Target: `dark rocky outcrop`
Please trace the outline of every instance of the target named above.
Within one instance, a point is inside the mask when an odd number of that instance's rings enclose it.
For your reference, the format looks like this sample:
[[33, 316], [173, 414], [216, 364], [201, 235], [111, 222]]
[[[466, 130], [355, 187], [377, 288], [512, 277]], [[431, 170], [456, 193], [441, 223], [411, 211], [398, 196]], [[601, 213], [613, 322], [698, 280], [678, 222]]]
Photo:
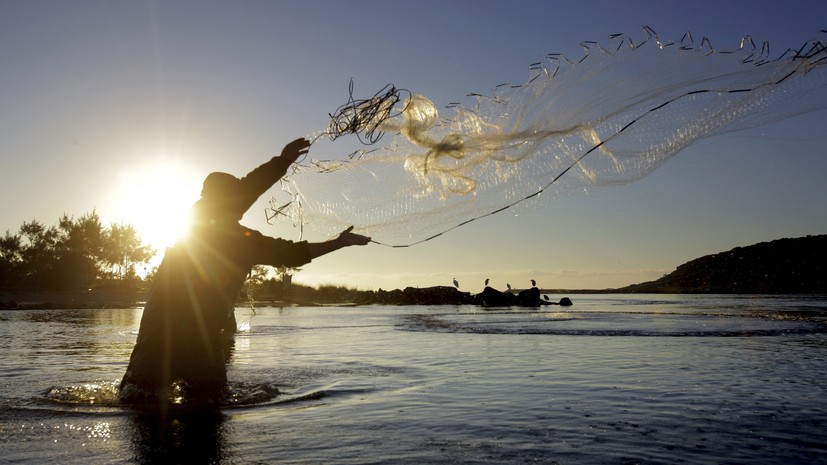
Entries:
[[381, 289], [375, 292], [370, 291], [363, 294], [361, 303], [370, 304], [399, 305], [460, 305], [471, 304], [473, 296], [469, 293], [460, 291], [455, 288], [446, 286], [436, 286], [434, 287], [422, 288], [408, 287], [403, 290], [396, 289], [391, 291], [385, 291]]
[[541, 294], [539, 289], [535, 287], [521, 291], [517, 295], [510, 292], [502, 292], [490, 287], [486, 287], [481, 293], [475, 295], [472, 303], [487, 307], [503, 307], [507, 306], [538, 307], [544, 305], [550, 305], [552, 303], [541, 298]]
[[437, 287], [421, 288], [408, 287], [403, 290], [398, 289], [390, 291], [380, 290], [376, 292], [369, 291], [363, 294], [360, 304], [407, 305], [476, 305], [488, 307], [506, 307], [510, 306], [531, 307], [539, 307], [545, 305], [561, 305], [565, 306], [573, 304], [568, 298], [564, 298], [557, 302], [550, 302], [541, 298], [540, 290], [535, 287], [522, 291], [517, 294], [499, 291], [487, 286], [481, 293], [474, 295], [467, 292], [462, 292], [455, 288], [446, 286], [435, 286]]
[[681, 265], [673, 272], [655, 281], [632, 285], [614, 291], [624, 293], [733, 293], [756, 294], [827, 294], [827, 234], [790, 239], [783, 239], [732, 249], [728, 251], [702, 257]]

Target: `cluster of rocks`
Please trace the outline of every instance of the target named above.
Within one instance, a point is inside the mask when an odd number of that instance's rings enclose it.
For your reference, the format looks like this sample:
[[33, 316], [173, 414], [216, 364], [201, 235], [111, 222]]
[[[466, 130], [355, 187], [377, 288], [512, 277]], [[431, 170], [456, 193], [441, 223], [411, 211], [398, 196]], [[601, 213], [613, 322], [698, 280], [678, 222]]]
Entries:
[[477, 305], [487, 307], [506, 307], [510, 306], [531, 307], [537, 307], [549, 305], [571, 306], [572, 302], [569, 298], [565, 297], [558, 302], [552, 302], [543, 298], [539, 289], [535, 287], [516, 293], [499, 291], [487, 286], [482, 292], [475, 294], [460, 291], [456, 288], [445, 286], [434, 286], [436, 287], [420, 288], [408, 287], [403, 290], [396, 289], [391, 291], [378, 290], [361, 293], [359, 304], [406, 305]]

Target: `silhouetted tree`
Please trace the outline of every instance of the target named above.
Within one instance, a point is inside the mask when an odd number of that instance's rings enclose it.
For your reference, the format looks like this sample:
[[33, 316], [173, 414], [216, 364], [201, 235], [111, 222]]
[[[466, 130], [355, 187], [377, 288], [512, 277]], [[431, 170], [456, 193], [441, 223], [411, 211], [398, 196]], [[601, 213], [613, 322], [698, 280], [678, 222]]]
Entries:
[[20, 229], [23, 245], [21, 252], [23, 266], [20, 269], [20, 278], [26, 287], [49, 289], [53, 288], [54, 283], [52, 279], [54, 272], [54, 266], [57, 262], [56, 249], [59, 236], [58, 230], [53, 226], [48, 227], [36, 220], [23, 223]]
[[102, 279], [132, 280], [137, 278], [135, 267], [148, 263], [155, 253], [149, 246], [143, 244], [133, 226], [114, 224], [108, 229], [103, 228], [98, 214], [94, 210], [76, 220], [65, 213], [59, 220], [57, 226], [47, 226], [36, 220], [23, 223], [16, 235], [7, 230], [0, 240], [0, 288], [15, 289], [19, 288], [45, 290], [72, 289], [86, 289]]
[[17, 234], [13, 235], [6, 229], [4, 237], [0, 238], [0, 284], [11, 287], [19, 285], [21, 281], [19, 274], [22, 261], [22, 243], [21, 236]]
[[151, 247], [142, 244], [137, 232], [131, 225], [111, 224], [106, 236], [103, 258], [105, 263], [109, 266], [109, 271], [113, 277], [122, 280], [131, 280], [136, 278], [136, 265], [147, 263], [156, 253]]
[[105, 233], [97, 213], [94, 211], [75, 220], [64, 214], [58, 225], [60, 236], [57, 245], [57, 260], [54, 270], [53, 278], [57, 287], [67, 289], [78, 289], [90, 287], [100, 277], [102, 269]]

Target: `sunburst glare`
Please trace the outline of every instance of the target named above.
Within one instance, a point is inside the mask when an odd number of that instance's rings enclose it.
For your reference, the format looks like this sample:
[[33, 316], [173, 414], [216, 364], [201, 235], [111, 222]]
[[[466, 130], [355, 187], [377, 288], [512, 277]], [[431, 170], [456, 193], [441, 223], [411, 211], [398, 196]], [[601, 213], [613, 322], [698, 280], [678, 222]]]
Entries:
[[201, 180], [194, 170], [174, 162], [160, 158], [141, 167], [126, 167], [121, 173], [118, 185], [118, 193], [116, 201], [121, 213], [121, 222], [134, 226], [141, 236], [144, 242], [160, 252], [169, 247], [186, 231], [189, 221], [189, 209], [199, 196]]

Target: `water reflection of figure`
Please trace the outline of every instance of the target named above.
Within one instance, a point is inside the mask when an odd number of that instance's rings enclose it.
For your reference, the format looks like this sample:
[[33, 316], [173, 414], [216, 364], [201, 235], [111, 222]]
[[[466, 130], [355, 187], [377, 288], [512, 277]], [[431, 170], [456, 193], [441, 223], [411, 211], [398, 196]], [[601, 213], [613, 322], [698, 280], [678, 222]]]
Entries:
[[208, 410], [198, 411], [181, 411], [168, 416], [149, 411], [136, 412], [133, 418], [133, 444], [136, 462], [142, 464], [175, 463], [222, 463], [228, 459], [225, 437], [224, 415], [219, 410]]
[[121, 400], [133, 402], [176, 399], [186, 394], [187, 398], [220, 399], [227, 382], [226, 359], [235, 329], [234, 304], [247, 275], [255, 264], [295, 267], [303, 265], [320, 256], [347, 246], [367, 244], [371, 239], [351, 232], [352, 226], [335, 238], [321, 243], [294, 242], [265, 236], [238, 223], [244, 213], [258, 198], [285, 174], [288, 167], [299, 157], [307, 153], [310, 143], [304, 139], [297, 139], [286, 146], [279, 157], [275, 157], [240, 179], [226, 173], [212, 173], [205, 179], [201, 196], [192, 209], [193, 222], [187, 237], [168, 250], [154, 280], [144, 311], [137, 340], [125, 375], [121, 383]]

